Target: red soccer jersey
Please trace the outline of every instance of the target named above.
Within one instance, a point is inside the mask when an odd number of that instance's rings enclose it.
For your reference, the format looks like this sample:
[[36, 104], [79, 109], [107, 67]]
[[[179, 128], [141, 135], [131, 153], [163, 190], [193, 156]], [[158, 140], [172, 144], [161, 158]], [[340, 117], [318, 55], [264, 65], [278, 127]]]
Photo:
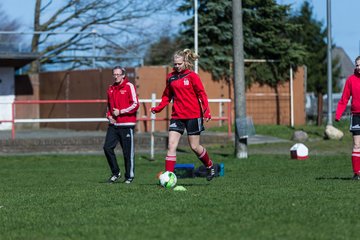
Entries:
[[201, 117], [210, 118], [210, 111], [207, 96], [202, 83], [199, 77], [195, 72], [189, 70], [185, 70], [179, 73], [175, 71], [170, 73], [167, 77], [166, 83], [166, 87], [163, 93], [161, 103], [156, 107], [154, 109], [155, 112], [159, 112], [163, 109], [173, 100], [172, 115], [170, 116], [174, 119], [190, 119], [197, 118]]
[[354, 114], [360, 114], [360, 77], [353, 74], [347, 79], [345, 84], [341, 99], [339, 101], [337, 107], [335, 119], [338, 120], [340, 119], [342, 115], [345, 110], [350, 97], [352, 97], [351, 104], [351, 112]]
[[137, 110], [139, 106], [138, 98], [136, 93], [135, 86], [126, 79], [124, 79], [123, 83], [119, 85], [117, 84], [110, 85], [107, 91], [108, 101], [108, 107], [107, 116], [111, 116], [113, 108], [117, 108], [120, 112], [119, 116], [112, 116], [116, 121], [115, 125], [122, 126], [134, 126], [136, 123], [136, 116]]

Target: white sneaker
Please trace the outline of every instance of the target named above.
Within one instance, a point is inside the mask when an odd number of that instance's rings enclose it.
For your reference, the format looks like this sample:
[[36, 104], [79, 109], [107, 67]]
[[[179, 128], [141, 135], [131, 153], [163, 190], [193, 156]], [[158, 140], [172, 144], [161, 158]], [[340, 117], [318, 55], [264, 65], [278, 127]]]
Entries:
[[120, 172], [116, 175], [112, 175], [109, 179], [108, 181], [109, 183], [113, 183], [117, 181], [117, 180], [121, 178], [121, 173]]
[[125, 182], [126, 184], [130, 184], [133, 180], [133, 178], [128, 178], [130, 179], [126, 179]]

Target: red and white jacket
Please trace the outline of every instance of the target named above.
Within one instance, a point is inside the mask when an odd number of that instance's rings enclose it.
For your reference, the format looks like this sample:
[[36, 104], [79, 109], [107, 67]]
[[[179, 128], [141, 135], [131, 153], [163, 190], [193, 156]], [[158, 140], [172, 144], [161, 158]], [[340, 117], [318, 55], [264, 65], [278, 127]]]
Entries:
[[346, 108], [348, 102], [350, 98], [351, 97], [352, 97], [351, 104], [351, 110], [352, 114], [360, 114], [360, 75], [356, 74], [352, 74], [354, 75], [349, 76], [345, 84], [341, 99], [339, 101], [337, 107], [335, 119], [339, 121], [341, 117]]
[[160, 104], [156, 107], [152, 109], [156, 113], [162, 111], [173, 99], [172, 113], [171, 117], [174, 119], [191, 119], [203, 117], [206, 118], [211, 118], [207, 95], [204, 88], [202, 83], [199, 77], [195, 72], [189, 70], [185, 70], [179, 73], [175, 71], [171, 72], [167, 77], [166, 84], [162, 97]]
[[[136, 123], [136, 118], [137, 110], [139, 107], [139, 103], [135, 87], [132, 83], [131, 84], [125, 76], [123, 83], [119, 84], [115, 83], [108, 88], [107, 93], [108, 100], [107, 107], [108, 107], [106, 115], [107, 117], [112, 116], [117, 122], [113, 125], [120, 126], [134, 126]], [[120, 115], [115, 117], [112, 113], [114, 108], [119, 109]]]

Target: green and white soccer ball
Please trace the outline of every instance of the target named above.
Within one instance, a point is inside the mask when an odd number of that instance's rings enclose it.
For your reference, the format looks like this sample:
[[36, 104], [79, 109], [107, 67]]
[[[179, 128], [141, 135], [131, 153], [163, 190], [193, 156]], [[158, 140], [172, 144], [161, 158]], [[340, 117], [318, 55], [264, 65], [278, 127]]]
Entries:
[[166, 171], [161, 174], [160, 173], [159, 180], [159, 184], [165, 188], [169, 188], [168, 189], [172, 188], [176, 185], [177, 181], [177, 177], [176, 177], [175, 173], [168, 171]]

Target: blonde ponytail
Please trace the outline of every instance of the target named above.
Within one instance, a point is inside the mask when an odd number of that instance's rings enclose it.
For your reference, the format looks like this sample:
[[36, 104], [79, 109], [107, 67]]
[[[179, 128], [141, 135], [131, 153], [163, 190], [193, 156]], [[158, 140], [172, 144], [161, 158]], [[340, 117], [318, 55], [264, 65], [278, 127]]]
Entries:
[[174, 59], [177, 58], [182, 57], [185, 65], [186, 70], [187, 69], [193, 69], [194, 65], [194, 61], [198, 59], [199, 59], [199, 55], [198, 55], [191, 50], [189, 49], [183, 49], [185, 50], [180, 50], [175, 53], [174, 55]]

